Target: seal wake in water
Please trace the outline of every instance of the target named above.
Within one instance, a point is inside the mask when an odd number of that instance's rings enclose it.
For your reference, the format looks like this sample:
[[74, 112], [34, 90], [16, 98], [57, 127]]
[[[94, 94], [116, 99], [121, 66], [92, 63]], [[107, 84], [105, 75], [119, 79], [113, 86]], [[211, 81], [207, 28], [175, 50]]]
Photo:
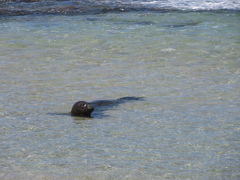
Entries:
[[145, 99], [142, 97], [123, 97], [121, 98], [110, 100], [99, 100], [91, 102], [79, 101], [74, 104], [71, 110], [71, 115], [74, 116], [87, 117], [91, 117], [91, 113], [95, 110], [99, 113], [101, 114], [105, 111], [109, 109], [124, 103], [126, 103], [130, 101], [137, 101]]

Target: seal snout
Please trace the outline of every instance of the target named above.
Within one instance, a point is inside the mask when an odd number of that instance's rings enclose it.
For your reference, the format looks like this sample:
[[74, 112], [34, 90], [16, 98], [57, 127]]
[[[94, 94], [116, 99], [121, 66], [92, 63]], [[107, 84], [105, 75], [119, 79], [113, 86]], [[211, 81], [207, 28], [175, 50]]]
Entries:
[[88, 104], [87, 106], [88, 110], [92, 112], [93, 110], [94, 112], [94, 107], [92, 105]]

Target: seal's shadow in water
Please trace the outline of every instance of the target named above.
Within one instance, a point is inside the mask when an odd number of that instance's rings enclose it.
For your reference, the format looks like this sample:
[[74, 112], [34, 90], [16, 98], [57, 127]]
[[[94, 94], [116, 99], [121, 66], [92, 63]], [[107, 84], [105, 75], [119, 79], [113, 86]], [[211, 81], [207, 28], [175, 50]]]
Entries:
[[[105, 112], [111, 109], [115, 108], [120, 105], [123, 104], [134, 101], [144, 101], [144, 97], [136, 97], [132, 96], [130, 97], [124, 97], [116, 99], [104, 100], [98, 100], [90, 102], [88, 103], [91, 104], [94, 108], [94, 110], [91, 117], [90, 118], [104, 118], [109, 117], [109, 115], [106, 115]], [[48, 113], [48, 115], [54, 115], [69, 116], [72, 114], [70, 113]], [[80, 120], [84, 120], [89, 119], [89, 118], [85, 117], [73, 117], [76, 121]]]

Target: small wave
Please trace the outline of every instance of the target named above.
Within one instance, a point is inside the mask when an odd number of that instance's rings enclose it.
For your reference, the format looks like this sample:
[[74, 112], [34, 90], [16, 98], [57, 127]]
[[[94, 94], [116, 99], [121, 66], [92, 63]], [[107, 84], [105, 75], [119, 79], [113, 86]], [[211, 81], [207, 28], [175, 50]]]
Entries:
[[240, 1], [232, 0], [200, 0], [202, 1], [196, 0], [167, 0], [159, 1], [154, 0], [156, 1], [146, 1], [138, 2], [141, 4], [145, 6], [159, 8], [169, 8], [181, 10], [223, 10], [240, 10]]
[[225, 10], [229, 10], [240, 11], [240, 1], [230, 0], [204, 0], [200, 1], [196, 0], [157, 0], [153, 1], [149, 0], [99, 0], [49, 0], [2, 0], [0, 3], [0, 15], [11, 15], [15, 16], [19, 15], [38, 14], [46, 14], [67, 15], [90, 14], [95, 14], [113, 12], [118, 12], [141, 11], [156, 11], [160, 12], [179, 11], [208, 11], [215, 10], [213, 11]]

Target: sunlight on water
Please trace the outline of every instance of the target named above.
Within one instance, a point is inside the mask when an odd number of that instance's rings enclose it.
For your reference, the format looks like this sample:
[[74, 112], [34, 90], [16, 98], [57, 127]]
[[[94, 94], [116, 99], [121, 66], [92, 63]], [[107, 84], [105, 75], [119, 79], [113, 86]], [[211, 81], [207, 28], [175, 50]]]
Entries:
[[[65, 179], [69, 178], [92, 179], [239, 179], [239, 155], [240, 79], [240, 55], [239, 51], [240, 39], [240, 30], [239, 13], [235, 12], [173, 12], [163, 13], [141, 12], [130, 12], [128, 13], [111, 13], [96, 15], [68, 16], [34, 16], [0, 17], [0, 82], [1, 86], [0, 105], [0, 175], [1, 179]], [[73, 103], [79, 100], [116, 99], [125, 96], [134, 96], [145, 97], [144, 101], [129, 102], [106, 110], [103, 117], [94, 112], [92, 119], [70, 117], [66, 115], [54, 115], [54, 113], [68, 113]]]

